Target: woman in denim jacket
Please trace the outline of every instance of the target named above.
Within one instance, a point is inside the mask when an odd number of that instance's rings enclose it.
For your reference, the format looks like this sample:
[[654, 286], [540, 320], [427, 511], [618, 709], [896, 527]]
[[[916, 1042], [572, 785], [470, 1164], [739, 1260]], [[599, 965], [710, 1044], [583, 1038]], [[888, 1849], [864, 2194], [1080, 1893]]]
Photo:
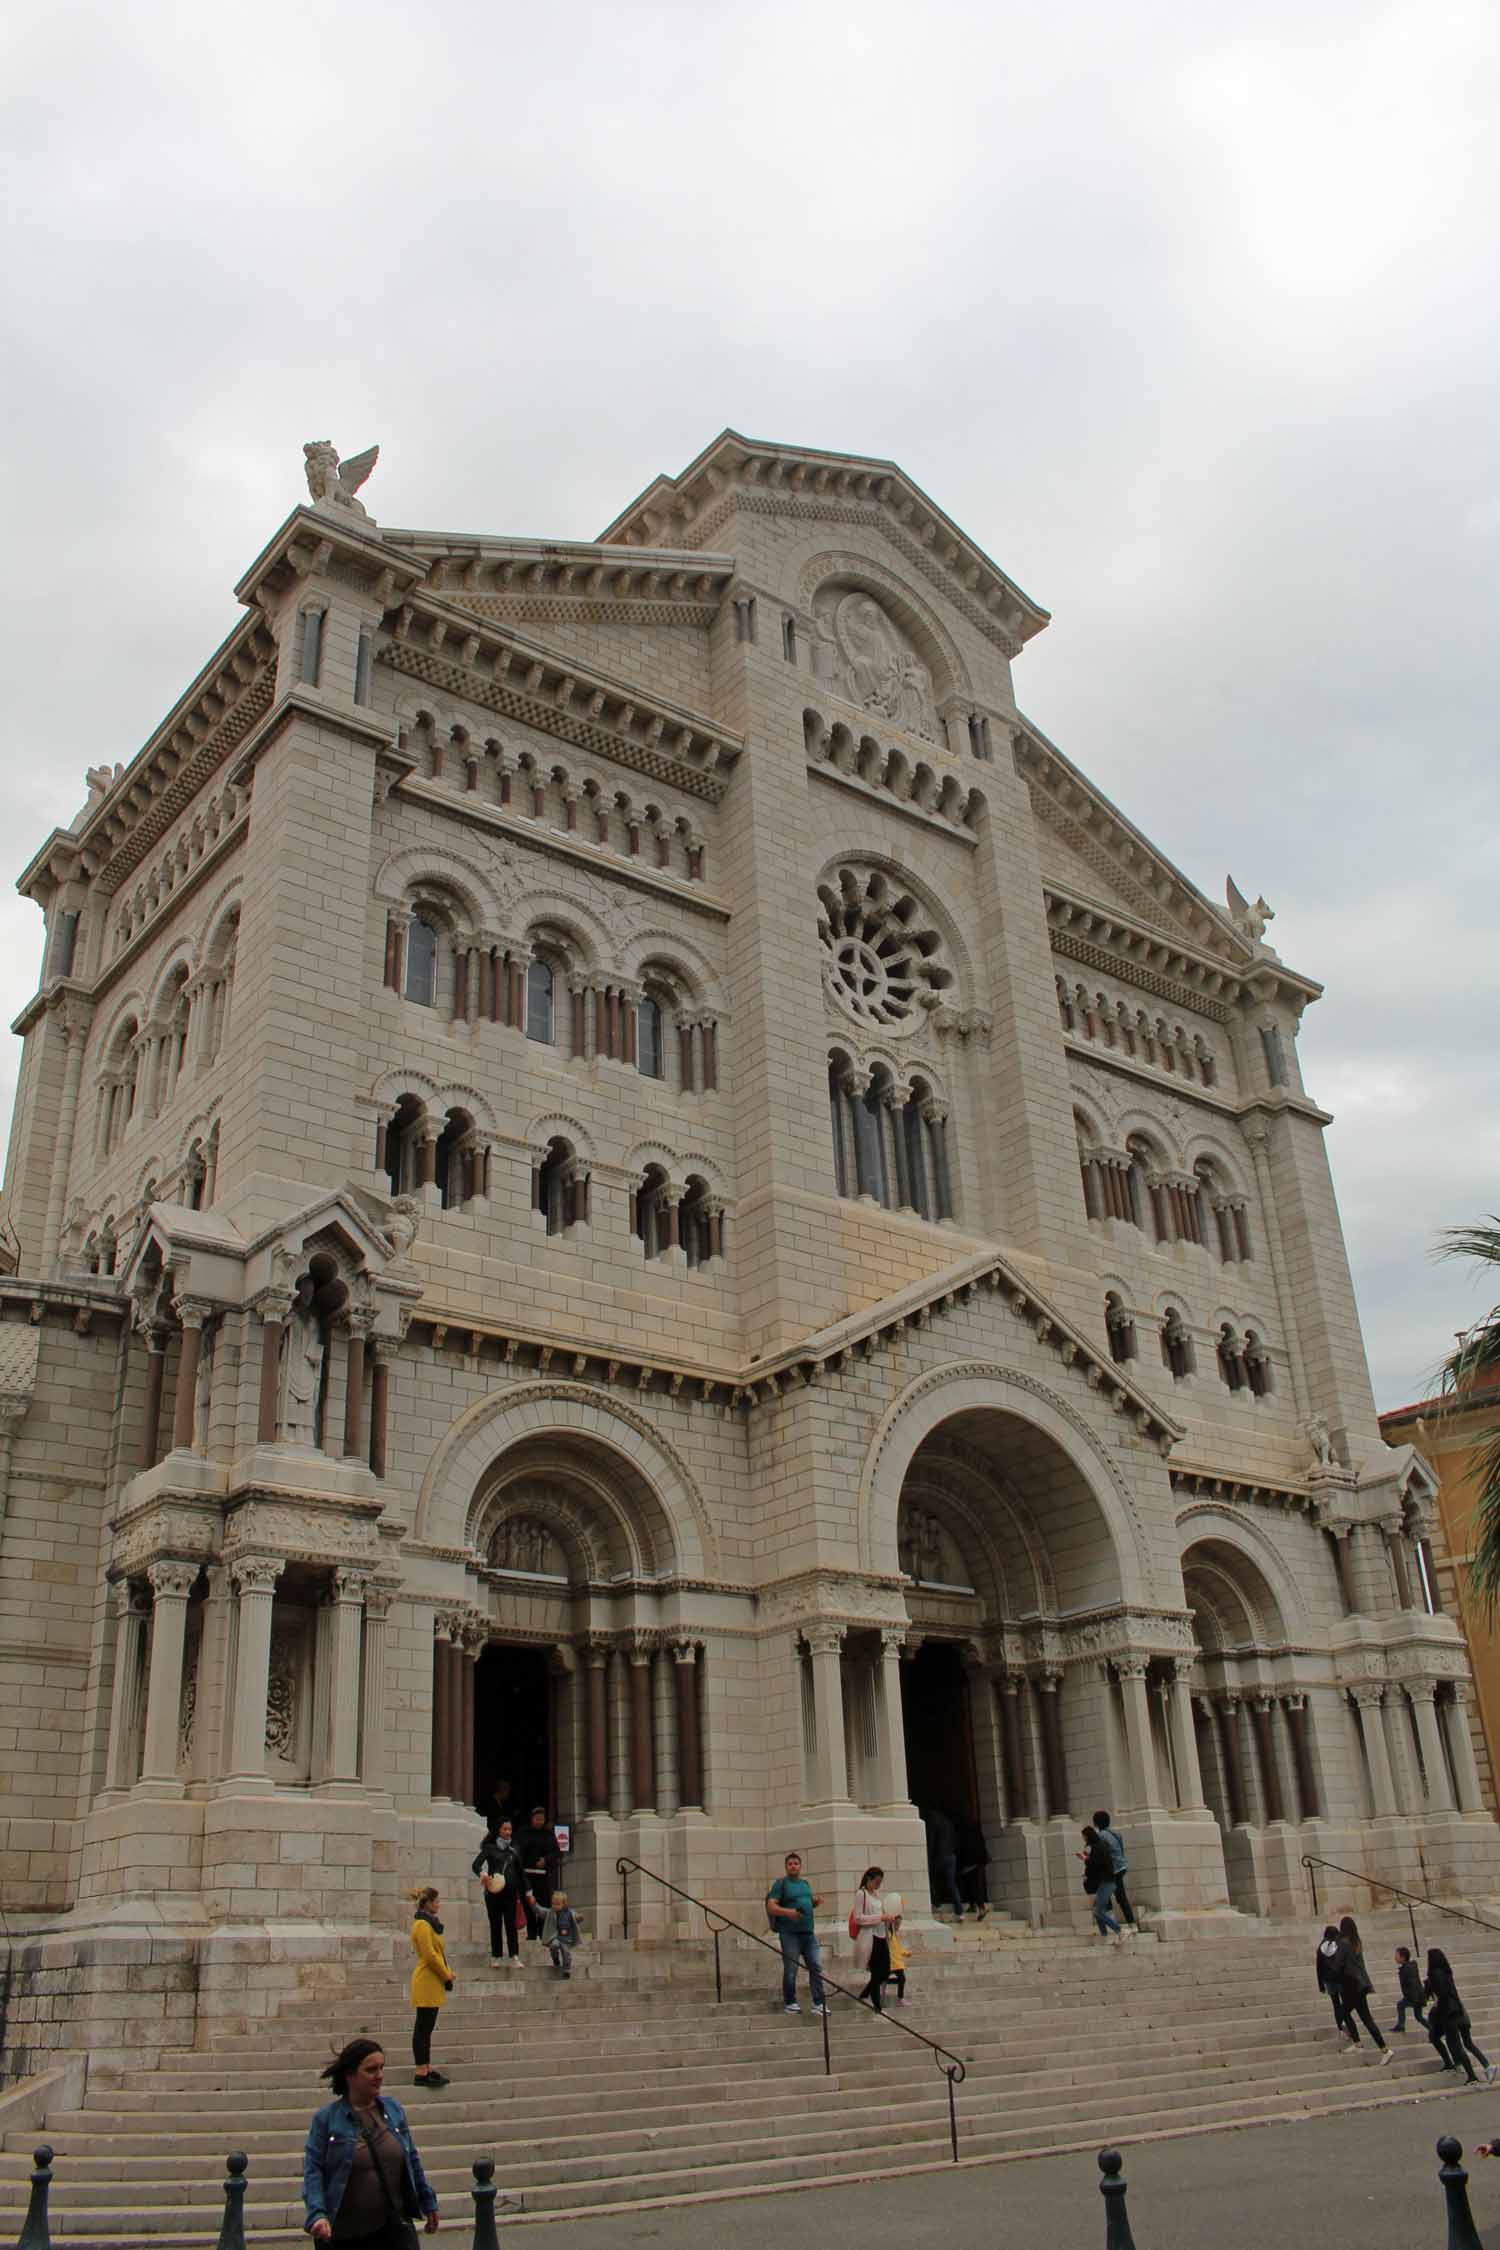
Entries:
[[374, 2039], [354, 2038], [320, 2074], [331, 2082], [336, 2098], [318, 2110], [311, 2121], [304, 2154], [303, 2193], [307, 2215], [304, 2228], [316, 2242], [361, 2243], [369, 2250], [401, 2250], [409, 2240], [410, 2220], [422, 2213], [428, 2233], [439, 2227], [437, 2198], [428, 2183], [401, 2104], [382, 2092], [385, 2053]]

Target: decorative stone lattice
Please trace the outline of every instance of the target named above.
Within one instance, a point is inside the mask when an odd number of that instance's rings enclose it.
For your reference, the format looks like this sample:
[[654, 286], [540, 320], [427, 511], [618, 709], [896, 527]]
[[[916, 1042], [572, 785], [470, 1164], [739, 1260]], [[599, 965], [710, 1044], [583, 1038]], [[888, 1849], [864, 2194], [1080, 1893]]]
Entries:
[[888, 1027], [909, 1024], [920, 1011], [933, 1008], [954, 980], [942, 957], [942, 941], [927, 911], [911, 893], [894, 886], [881, 870], [847, 865], [820, 887], [819, 937], [823, 950], [824, 982], [831, 996], [862, 1022]]

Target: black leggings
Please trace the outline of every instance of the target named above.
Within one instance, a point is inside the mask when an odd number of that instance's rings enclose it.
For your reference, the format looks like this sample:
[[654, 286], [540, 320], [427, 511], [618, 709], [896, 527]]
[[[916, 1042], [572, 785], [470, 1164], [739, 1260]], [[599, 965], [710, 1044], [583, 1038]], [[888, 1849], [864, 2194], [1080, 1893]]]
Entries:
[[1472, 2082], [1476, 2078], [1468, 2056], [1472, 2055], [1488, 2070], [1488, 2057], [1473, 2041], [1471, 2028], [1466, 2020], [1446, 2022], [1440, 2027], [1429, 2017], [1428, 2030], [1429, 2040], [1441, 2057], [1454, 2068], [1463, 2070]]
[[412, 2046], [414, 2063], [420, 2069], [424, 2069], [430, 2064], [432, 2034], [439, 2012], [437, 2007], [418, 2007], [415, 2013]]
[[483, 1894], [489, 1925], [491, 1958], [500, 1959], [507, 1948], [510, 1956], [515, 1957], [518, 1951], [516, 1923], [512, 1894], [508, 1888], [498, 1893], [485, 1890]]
[[882, 2009], [882, 1988], [891, 1976], [888, 1940], [883, 1936], [877, 1936], [873, 1941], [869, 1965], [869, 1978], [864, 1990], [857, 1996], [859, 2000], [870, 2000], [877, 2013]]
[[1386, 2043], [1378, 2027], [1371, 2018], [1367, 1995], [1362, 1991], [1355, 1993], [1345, 1986], [1342, 1990], [1344, 2009], [1344, 2026], [1354, 2044], [1359, 2044], [1358, 2033], [1354, 2021], [1356, 2015], [1364, 2024], [1377, 2048], [1383, 2051]]

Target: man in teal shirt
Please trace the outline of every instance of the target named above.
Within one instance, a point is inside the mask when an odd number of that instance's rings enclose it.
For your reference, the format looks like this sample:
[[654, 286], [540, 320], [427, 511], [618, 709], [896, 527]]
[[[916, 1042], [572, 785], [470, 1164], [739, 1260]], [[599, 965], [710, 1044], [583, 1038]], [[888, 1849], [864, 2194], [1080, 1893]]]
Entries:
[[783, 1960], [783, 2007], [786, 2014], [802, 2012], [795, 1994], [799, 1961], [807, 1965], [811, 1987], [813, 2014], [826, 2012], [820, 1948], [814, 1929], [814, 1909], [823, 1903], [803, 1878], [801, 1855], [792, 1852], [786, 1856], [784, 1876], [773, 1881], [766, 1899], [767, 1911], [777, 1929]]

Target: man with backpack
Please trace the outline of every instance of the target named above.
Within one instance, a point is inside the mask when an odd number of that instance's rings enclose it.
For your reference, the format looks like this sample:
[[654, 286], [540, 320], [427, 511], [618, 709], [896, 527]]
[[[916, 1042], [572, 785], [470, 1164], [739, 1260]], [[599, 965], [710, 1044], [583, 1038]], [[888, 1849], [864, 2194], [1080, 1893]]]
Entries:
[[825, 1992], [822, 1975], [821, 1950], [815, 1934], [814, 1909], [822, 1903], [802, 1875], [802, 1857], [793, 1851], [786, 1856], [783, 1876], [774, 1880], [766, 1896], [767, 1912], [781, 1947], [783, 1968], [782, 1995], [784, 2014], [801, 2013], [796, 1994], [798, 1962], [806, 1964], [811, 1985], [812, 2013], [825, 2013]]
[[1136, 1918], [1127, 1895], [1124, 1878], [1129, 1869], [1124, 1844], [1117, 1830], [1112, 1826], [1110, 1813], [1106, 1810], [1094, 1812], [1092, 1824], [1100, 1840], [1109, 1852], [1114, 1889], [1113, 1897], [1126, 1926], [1132, 1933], [1137, 1929]]

